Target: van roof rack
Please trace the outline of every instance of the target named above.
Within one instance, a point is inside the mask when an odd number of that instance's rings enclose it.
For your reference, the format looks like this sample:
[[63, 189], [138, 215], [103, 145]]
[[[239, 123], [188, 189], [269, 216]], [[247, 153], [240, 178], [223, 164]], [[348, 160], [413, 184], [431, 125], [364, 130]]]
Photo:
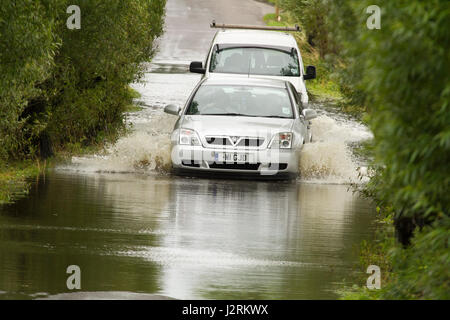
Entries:
[[281, 31], [288, 31], [297, 32], [301, 31], [300, 27], [296, 24], [295, 27], [279, 27], [261, 26], [243, 25], [223, 24], [217, 24], [214, 19], [210, 25], [211, 28], [234, 29], [239, 29], [260, 30]]

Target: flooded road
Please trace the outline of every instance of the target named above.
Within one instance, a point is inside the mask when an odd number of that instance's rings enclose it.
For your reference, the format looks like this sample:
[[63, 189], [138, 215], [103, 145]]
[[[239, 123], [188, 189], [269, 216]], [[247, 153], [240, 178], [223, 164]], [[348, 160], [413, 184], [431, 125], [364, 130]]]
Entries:
[[142, 94], [138, 102], [144, 110], [126, 115], [133, 131], [99, 155], [72, 158], [70, 163], [60, 165], [34, 184], [28, 197], [0, 208], [0, 298], [29, 298], [52, 297], [71, 292], [66, 286], [68, 265], [78, 265], [81, 270], [81, 292], [125, 293], [122, 297], [142, 298], [160, 296], [182, 299], [332, 299], [337, 297], [335, 290], [354, 267], [357, 257], [354, 250], [362, 240], [372, 236], [373, 206], [349, 189], [348, 183], [357, 181], [359, 163], [351, 154], [349, 145], [371, 137], [370, 132], [359, 124], [327, 111], [323, 106], [315, 105], [320, 115], [313, 123], [314, 143], [306, 146], [299, 164], [302, 174], [297, 180], [276, 182], [178, 177], [171, 175], [169, 136], [176, 118], [161, 112], [166, 104], [183, 105], [200, 77], [186, 72], [188, 60], [203, 60], [214, 32], [207, 27], [213, 18], [220, 22], [262, 24], [262, 16], [274, 9], [256, 1], [203, 1], [169, 0], [167, 6], [166, 33], [160, 41], [160, 50], [141, 83], [132, 86]]

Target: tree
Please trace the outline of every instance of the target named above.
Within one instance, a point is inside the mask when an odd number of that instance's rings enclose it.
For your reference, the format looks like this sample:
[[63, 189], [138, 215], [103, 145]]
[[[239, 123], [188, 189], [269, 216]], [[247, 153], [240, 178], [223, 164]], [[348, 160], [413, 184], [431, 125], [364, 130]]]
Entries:
[[328, 0], [280, 0], [282, 7], [286, 10], [291, 13], [296, 21], [299, 21], [305, 30], [308, 41], [308, 43], [314, 47], [318, 48], [321, 57], [323, 57], [334, 50], [334, 47], [329, 36], [330, 27], [328, 18], [330, 13], [329, 9], [330, 5]]
[[[165, 0], [110, 1], [92, 0], [17, 0], [0, 2], [0, 89], [0, 159], [19, 159], [36, 155], [46, 156], [51, 152], [51, 145], [62, 145], [68, 142], [87, 143], [112, 132], [123, 125], [122, 116], [125, 106], [130, 103], [131, 98], [127, 85], [138, 79], [143, 73], [142, 62], [149, 61], [154, 53], [153, 40], [162, 33]], [[81, 29], [69, 30], [66, 25], [67, 15], [66, 10], [69, 5], [78, 5], [81, 10]]]

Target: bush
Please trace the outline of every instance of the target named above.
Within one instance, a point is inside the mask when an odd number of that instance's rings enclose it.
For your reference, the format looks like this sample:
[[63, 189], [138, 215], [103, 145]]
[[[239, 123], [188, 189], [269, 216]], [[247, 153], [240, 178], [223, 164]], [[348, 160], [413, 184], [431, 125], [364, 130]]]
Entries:
[[363, 242], [361, 246], [360, 259], [361, 275], [353, 283], [363, 284], [367, 278], [365, 271], [368, 265], [374, 264], [379, 266], [381, 270], [381, 290], [368, 290], [365, 285], [347, 287], [338, 291], [342, 299], [358, 300], [373, 299], [443, 299], [448, 300], [450, 296], [450, 271], [447, 267], [450, 263], [450, 253], [449, 249], [450, 241], [450, 218], [445, 218], [419, 231], [417, 229], [410, 246], [405, 248], [397, 244], [390, 231], [392, 227], [391, 223], [387, 223], [385, 227], [379, 230], [375, 241]]
[[350, 17], [356, 18], [356, 27], [351, 30], [336, 30], [343, 47], [341, 53], [346, 62], [347, 70], [356, 72], [345, 80], [349, 85], [349, 95], [361, 95], [360, 100], [368, 109], [370, 126], [374, 136], [374, 162], [375, 174], [367, 187], [370, 194], [377, 199], [379, 205], [392, 207], [394, 214], [394, 223], [398, 238], [405, 247], [396, 247], [391, 256], [394, 279], [381, 296], [385, 298], [405, 298], [448, 299], [450, 275], [445, 266], [450, 262], [448, 251], [450, 235], [448, 219], [450, 206], [450, 177], [449, 173], [450, 149], [450, 48], [450, 6], [447, 0], [418, 0], [406, 2], [398, 0], [378, 3], [382, 10], [381, 30], [368, 30], [366, 26], [367, 15], [364, 10], [373, 3], [369, 1], [351, 1], [337, 3], [333, 10], [341, 13], [350, 10]]
[[39, 134], [43, 127], [38, 124], [34, 125], [27, 123], [27, 118], [21, 116], [29, 100], [39, 96], [43, 93], [36, 85], [44, 81], [50, 77], [53, 63], [54, 53], [58, 46], [54, 33], [55, 25], [52, 17], [48, 15], [49, 8], [41, 1], [24, 0], [20, 1], [0, 1], [0, 136], [0, 159], [6, 159], [12, 157], [23, 157], [32, 147], [29, 139]]
[[447, 31], [450, 26], [450, 8], [447, 1], [435, 0], [431, 1], [412, 1], [406, 4], [401, 1], [387, 1], [382, 4], [384, 12], [381, 30], [374, 31], [363, 29], [359, 38], [358, 47], [362, 53], [360, 62], [364, 67], [363, 83], [367, 96], [366, 103], [370, 112], [370, 125], [375, 137], [375, 165], [383, 169], [373, 182], [377, 187], [374, 191], [377, 197], [395, 208], [397, 221], [402, 217], [408, 217], [413, 219], [414, 224], [418, 225], [442, 218], [449, 213], [450, 201], [448, 194], [450, 187], [450, 177], [448, 171], [450, 160], [450, 73], [450, 61], [449, 56], [450, 36]]
[[394, 278], [382, 292], [380, 298], [387, 299], [450, 299], [450, 271], [448, 267], [450, 264], [450, 253], [449, 249], [450, 241], [450, 218], [446, 218], [425, 228], [416, 234], [412, 241], [411, 246], [406, 249], [396, 248], [391, 252], [391, 257], [394, 267]]
[[[52, 146], [62, 146], [66, 143], [82, 142], [86, 144], [94, 142], [98, 136], [110, 135], [123, 125], [122, 113], [132, 98], [126, 85], [138, 79], [143, 73], [142, 62], [149, 61], [154, 53], [153, 40], [162, 33], [165, 0], [112, 1], [92, 0], [41, 0], [37, 1], [19, 0], [1, 4], [1, 49], [0, 61], [1, 71], [7, 75], [0, 83], [0, 98], [2, 103], [0, 129], [1, 137], [0, 157], [16, 159], [37, 155], [46, 156], [52, 153]], [[69, 30], [66, 26], [66, 7], [75, 4], [81, 8], [81, 30]]]
[[284, 9], [289, 11], [296, 21], [300, 22], [304, 28], [307, 36], [307, 40], [310, 45], [317, 47], [322, 58], [323, 57], [330, 52], [334, 52], [334, 45], [329, 36], [329, 32], [330, 28], [328, 16], [329, 16], [329, 1], [325, 0], [280, 0], [280, 4]]

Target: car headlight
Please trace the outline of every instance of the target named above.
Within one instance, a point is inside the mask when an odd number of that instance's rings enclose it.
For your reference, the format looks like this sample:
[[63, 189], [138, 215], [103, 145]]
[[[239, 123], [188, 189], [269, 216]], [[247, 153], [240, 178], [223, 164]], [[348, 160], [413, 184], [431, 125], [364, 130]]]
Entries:
[[292, 145], [293, 135], [291, 132], [283, 132], [276, 134], [272, 140], [270, 147], [271, 148], [287, 149], [291, 149]]
[[186, 129], [180, 129], [179, 138], [179, 144], [182, 145], [191, 145], [196, 146], [201, 145], [200, 141], [197, 134], [194, 130]]

